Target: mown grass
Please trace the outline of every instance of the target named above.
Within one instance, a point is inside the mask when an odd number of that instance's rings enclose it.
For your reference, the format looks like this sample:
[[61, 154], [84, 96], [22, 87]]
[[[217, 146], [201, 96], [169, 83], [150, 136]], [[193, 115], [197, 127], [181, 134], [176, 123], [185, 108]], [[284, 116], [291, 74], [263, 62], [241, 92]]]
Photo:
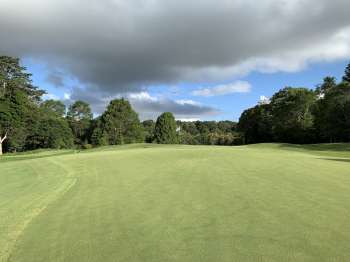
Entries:
[[135, 145], [61, 154], [32, 155], [23, 161], [23, 154], [19, 161], [0, 161], [0, 248], [0, 260], [7, 261], [219, 261], [348, 261], [350, 246], [350, 154], [346, 149], [349, 145], [338, 145], [339, 149], [327, 145], [303, 147], [275, 144], [235, 147]]

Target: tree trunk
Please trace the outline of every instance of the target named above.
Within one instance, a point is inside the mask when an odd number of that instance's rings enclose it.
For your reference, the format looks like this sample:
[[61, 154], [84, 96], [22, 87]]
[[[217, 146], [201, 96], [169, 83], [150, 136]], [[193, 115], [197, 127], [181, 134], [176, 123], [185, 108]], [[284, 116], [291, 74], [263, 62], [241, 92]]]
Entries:
[[0, 135], [0, 156], [3, 154], [2, 145], [5, 140], [6, 140], [7, 136], [7, 131], [4, 137], [1, 137]]

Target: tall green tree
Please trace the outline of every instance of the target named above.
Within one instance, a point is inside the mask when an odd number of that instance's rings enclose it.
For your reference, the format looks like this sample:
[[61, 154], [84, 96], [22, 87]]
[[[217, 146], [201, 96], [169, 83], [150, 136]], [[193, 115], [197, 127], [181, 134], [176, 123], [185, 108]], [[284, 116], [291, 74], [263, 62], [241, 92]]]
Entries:
[[46, 100], [41, 103], [40, 106], [43, 110], [48, 112], [49, 113], [51, 112], [57, 114], [57, 115], [62, 117], [65, 115], [66, 111], [66, 106], [61, 102], [63, 101], [55, 100], [49, 99], [51, 100]]
[[41, 97], [45, 92], [32, 85], [31, 74], [27, 73], [25, 68], [20, 65], [19, 59], [6, 56], [0, 56], [0, 121], [1, 155], [3, 148], [7, 151], [19, 151], [25, 149], [25, 142], [28, 134], [31, 112], [35, 109], [40, 101]]
[[323, 83], [317, 86], [316, 91], [316, 93], [322, 97], [330, 90], [337, 86], [337, 82], [335, 77], [328, 76], [323, 79]]
[[146, 120], [142, 122], [142, 124], [144, 132], [145, 142], [148, 143], [152, 143], [154, 139], [154, 135], [155, 123], [153, 120]]
[[276, 140], [280, 142], [299, 143], [303, 143], [314, 142], [314, 132], [312, 108], [316, 100], [316, 93], [312, 90], [304, 88], [295, 88], [287, 87], [274, 94], [271, 100], [271, 111], [273, 118], [273, 131]]
[[0, 56], [0, 96], [4, 97], [9, 96], [13, 93], [17, 91], [21, 91], [26, 94], [29, 100], [34, 101], [40, 101], [42, 96], [45, 92], [32, 84], [31, 74], [26, 71], [26, 67], [20, 66], [20, 59], [6, 56]]
[[177, 128], [175, 119], [172, 113], [168, 112], [164, 112], [166, 113], [161, 114], [157, 119], [155, 127], [155, 141], [160, 144], [176, 144], [178, 143], [178, 139], [176, 131], [176, 127]]
[[350, 83], [350, 63], [349, 63], [345, 70], [345, 73], [343, 77], [343, 81], [346, 82]]
[[102, 122], [101, 119], [96, 120], [98, 121], [94, 121], [93, 128], [92, 127], [91, 143], [95, 146], [105, 146], [109, 145], [109, 140], [107, 134], [108, 133], [103, 130]]
[[337, 87], [337, 83], [335, 77], [327, 77], [323, 79], [323, 83], [317, 86], [316, 91], [318, 98], [313, 107], [312, 111], [314, 118], [314, 125], [317, 137], [317, 142], [328, 142], [332, 140], [330, 127], [329, 116], [330, 94], [334, 93], [334, 91]]
[[82, 145], [88, 143], [89, 138], [90, 134], [90, 127], [93, 116], [91, 109], [89, 104], [83, 101], [78, 100], [71, 105], [69, 107], [67, 114], [67, 118], [69, 125], [71, 128], [75, 139], [75, 143], [79, 145]]
[[350, 82], [343, 81], [342, 83], [333, 86], [325, 91], [324, 94], [316, 103], [313, 111], [315, 119], [315, 127], [319, 136], [319, 142], [346, 142], [350, 141], [349, 133], [350, 125], [349, 121], [350, 115], [350, 110], [348, 105], [350, 98]]
[[344, 97], [340, 97], [331, 104], [329, 108], [329, 125], [331, 129], [331, 138], [332, 136], [331, 142], [350, 142], [350, 94]]
[[39, 112], [38, 121], [32, 125], [31, 131], [28, 136], [26, 140], [26, 149], [32, 150], [42, 148], [56, 148], [54, 149], [72, 148], [74, 145], [74, 138], [71, 130], [66, 119], [62, 117], [57, 115], [56, 113], [44, 111], [40, 108]]
[[94, 131], [94, 140], [103, 143], [107, 142], [109, 145], [126, 144], [132, 143], [143, 142], [143, 129], [138, 117], [138, 115], [132, 108], [128, 100], [122, 99], [116, 99], [111, 101], [106, 110], [100, 118], [98, 125]]
[[261, 104], [263, 105], [258, 105], [252, 108], [245, 110], [240, 117], [238, 125], [238, 130], [244, 134], [244, 139], [247, 144], [253, 143], [272, 142], [273, 140], [272, 125], [272, 121], [271, 106], [267, 104]]
[[66, 148], [70, 148], [74, 146], [74, 139], [72, 131], [68, 124], [67, 120], [64, 116], [65, 107], [60, 101], [48, 100], [41, 103], [39, 107], [33, 108], [30, 112], [31, 115], [30, 120], [28, 123], [28, 135], [26, 139], [26, 150], [32, 150], [42, 148], [53, 148], [57, 149]]

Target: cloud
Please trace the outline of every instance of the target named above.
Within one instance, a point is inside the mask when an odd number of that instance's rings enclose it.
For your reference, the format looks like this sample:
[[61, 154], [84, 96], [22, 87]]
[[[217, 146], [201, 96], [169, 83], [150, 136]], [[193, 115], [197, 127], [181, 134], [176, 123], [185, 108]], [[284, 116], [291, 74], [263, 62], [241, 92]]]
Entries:
[[237, 82], [221, 85], [220, 85], [210, 88], [203, 88], [192, 91], [192, 95], [197, 96], [211, 97], [212, 96], [219, 96], [231, 94], [236, 93], [246, 93], [251, 91], [251, 86], [248, 82], [242, 81], [235, 81]]
[[[60, 68], [78, 79], [82, 85], [95, 87], [94, 97], [142, 91], [144, 86], [159, 84], [175, 85], [179, 82], [192, 82], [196, 83], [224, 81], [247, 74], [253, 71], [270, 72], [284, 71], [289, 72], [301, 70], [311, 63], [350, 58], [350, 1], [344, 0], [220, 0], [215, 1], [207, 0], [74, 0], [2, 0], [0, 11], [0, 30], [1, 40], [0, 53], [16, 56], [34, 58], [47, 64], [48, 69]], [[61, 84], [59, 78], [51, 77], [54, 83]]]
[[208, 106], [206, 106], [198, 102], [191, 100], [172, 100], [167, 98], [151, 96], [148, 92], [141, 92], [139, 93], [129, 94], [127, 97], [130, 102], [136, 111], [140, 113], [142, 119], [148, 119], [146, 118], [155, 119], [159, 115], [164, 112], [172, 112], [176, 118], [197, 118], [206, 117], [216, 115], [220, 113], [218, 109]]
[[[214, 116], [220, 114], [220, 110], [214, 107], [208, 106], [192, 100], [174, 100], [160, 96], [151, 96], [148, 92], [142, 91], [141, 92], [124, 94], [123, 97], [129, 101], [134, 109], [139, 115], [142, 120], [149, 119], [156, 119], [162, 112], [172, 112], [176, 118], [183, 118], [181, 119], [194, 118], [198, 119], [205, 117]], [[68, 104], [79, 99], [89, 103], [91, 106], [93, 111], [98, 115], [104, 112], [109, 102], [113, 99], [122, 98], [122, 95], [106, 96], [102, 97], [94, 95], [94, 93], [91, 89], [87, 92], [84, 88], [75, 87], [69, 98], [65, 100], [67, 105]]]
[[102, 94], [98, 87], [92, 86], [82, 87], [78, 86], [75, 86], [71, 88], [71, 93], [67, 94], [65, 99], [66, 103], [73, 103], [74, 101], [81, 100], [90, 104], [91, 107], [93, 112], [97, 115], [101, 114], [105, 111], [106, 107], [111, 100], [115, 98], [120, 98], [120, 95], [114, 95], [114, 96], [103, 93]]
[[63, 98], [66, 100], [70, 100], [71, 98], [71, 94], [67, 93], [64, 93]]
[[64, 74], [62, 72], [56, 71], [52, 71], [47, 75], [46, 80], [49, 84], [50, 83], [56, 87], [63, 87], [64, 85]]
[[151, 96], [149, 93], [145, 92], [141, 92], [139, 93], [132, 93], [128, 95], [128, 98], [134, 101], [143, 101], [152, 102], [156, 102], [159, 100], [156, 98]]
[[[102, 113], [111, 99], [123, 96], [128, 98], [144, 118], [152, 118], [164, 111], [172, 111], [180, 118], [205, 118], [217, 113], [218, 109], [189, 100], [177, 100], [149, 94], [148, 86], [173, 86], [170, 97], [179, 96], [178, 83], [195, 83], [197, 87], [209, 82], [209, 87], [194, 91], [194, 95], [210, 96], [230, 94], [238, 90], [233, 85], [215, 86], [233, 79], [239, 79], [255, 71], [264, 73], [285, 72], [295, 72], [307, 68], [310, 64], [350, 58], [350, 0], [218, 0], [214, 1], [208, 0], [67, 0], [0, 0], [0, 54], [31, 58], [36, 62], [45, 64], [49, 73], [46, 80], [57, 87], [63, 87], [72, 81], [65, 81], [67, 74], [74, 79], [73, 83], [77, 83], [64, 98], [67, 102], [80, 99], [91, 103], [95, 113]], [[181, 89], [182, 97], [185, 91]]]
[[200, 118], [177, 118], [176, 120], [183, 122], [191, 122], [200, 121]]

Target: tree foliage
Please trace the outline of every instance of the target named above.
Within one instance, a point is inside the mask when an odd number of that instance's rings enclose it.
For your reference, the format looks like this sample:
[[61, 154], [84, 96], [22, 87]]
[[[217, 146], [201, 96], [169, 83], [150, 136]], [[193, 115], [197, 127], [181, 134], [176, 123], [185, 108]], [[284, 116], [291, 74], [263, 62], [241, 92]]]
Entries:
[[127, 100], [123, 99], [116, 99], [111, 101], [106, 110], [102, 115], [96, 124], [96, 128], [93, 133], [93, 137], [94, 143], [98, 145], [102, 145], [106, 144], [110, 145], [127, 144], [132, 143], [143, 142], [143, 130], [137, 114], [132, 108], [130, 104]]
[[68, 148], [73, 146], [73, 136], [64, 117], [65, 107], [61, 101], [48, 100], [41, 103], [42, 96], [45, 92], [34, 86], [31, 79], [31, 74], [26, 72], [26, 68], [21, 66], [18, 59], [4, 56], [0, 56], [0, 137], [7, 133], [7, 139], [3, 141], [2, 149], [8, 152], [12, 152], [42, 148]]
[[152, 143], [154, 140], [154, 136], [155, 122], [152, 120], [146, 120], [142, 122], [142, 126], [143, 126], [145, 142], [148, 143]]
[[45, 92], [32, 85], [31, 74], [26, 72], [26, 68], [21, 66], [18, 59], [5, 56], [0, 56], [0, 137], [6, 137], [2, 144], [2, 148], [6, 151], [20, 151], [26, 149], [26, 140], [30, 127], [28, 124], [30, 121], [31, 113], [36, 107], [42, 96]]
[[241, 134], [237, 130], [237, 123], [232, 121], [203, 121], [187, 122], [177, 121], [179, 143], [183, 144], [198, 145], [202, 144], [207, 145], [235, 145], [243, 143]]
[[345, 73], [343, 77], [343, 81], [346, 82], [350, 83], [350, 63], [349, 63], [346, 68], [345, 71]]
[[155, 141], [160, 144], [176, 144], [178, 143], [178, 139], [176, 131], [177, 128], [175, 119], [172, 113], [168, 112], [165, 112], [158, 117], [155, 125], [155, 129], [154, 133]]
[[18, 58], [14, 58], [6, 56], [0, 56], [0, 97], [6, 97], [10, 96], [16, 92], [20, 91], [27, 95], [27, 98], [32, 101], [40, 101], [42, 96], [45, 92], [32, 84], [31, 75], [30, 73], [26, 72], [26, 68], [20, 65], [20, 62]]
[[[338, 84], [334, 77], [326, 77], [323, 81], [315, 90], [315, 91], [303, 88], [285, 88], [279, 91], [273, 96], [269, 105], [264, 105], [267, 109], [267, 115], [270, 115], [270, 120], [266, 121], [267, 118], [263, 117], [263, 109], [261, 104], [242, 113], [239, 123], [239, 130], [244, 133], [247, 143], [266, 142], [312, 143], [327, 142], [350, 142], [350, 108], [349, 104], [350, 98], [350, 82], [344, 81]], [[260, 126], [268, 126], [270, 136], [265, 136], [266, 130]], [[261, 139], [262, 136], [268, 139]]]
[[58, 117], [54, 114], [48, 114], [44, 111], [45, 112], [41, 112], [40, 121], [37, 122], [27, 139], [26, 148], [32, 150], [42, 148], [52, 148], [57, 149], [68, 148], [72, 148], [74, 145], [74, 138], [71, 130], [66, 120], [62, 117]]
[[293, 143], [303, 143], [312, 142], [313, 126], [313, 120], [312, 107], [316, 99], [316, 95], [314, 91], [304, 88], [292, 88], [288, 87], [279, 91], [272, 97], [270, 106], [273, 120], [273, 131], [275, 138], [277, 141]]
[[89, 104], [83, 101], [79, 100], [70, 105], [67, 114], [67, 118], [69, 125], [72, 130], [75, 140], [76, 144], [81, 146], [85, 144], [89, 143], [90, 137], [90, 130], [91, 122], [93, 118], [93, 115]]
[[64, 117], [66, 112], [66, 107], [62, 102], [58, 100], [54, 100], [50, 99], [51, 100], [46, 100], [41, 103], [40, 106], [43, 110], [49, 114], [49, 113], [53, 113], [57, 115], [57, 116]]
[[350, 110], [348, 105], [350, 97], [350, 82], [343, 82], [333, 86], [325, 91], [323, 95], [316, 103], [314, 109], [315, 123], [315, 127], [318, 133], [319, 137], [319, 141], [324, 142], [346, 142], [350, 141], [350, 137], [349, 133], [350, 125], [349, 121], [350, 115]]
[[268, 100], [244, 111], [241, 116], [238, 123], [231, 121], [198, 121], [190, 122], [176, 121], [172, 113], [168, 112], [161, 114], [156, 121], [147, 120], [140, 123], [138, 115], [126, 99], [116, 99], [111, 101], [103, 114], [94, 119], [90, 105], [83, 101], [75, 101], [69, 107], [66, 115], [66, 107], [61, 101], [53, 100], [42, 101], [44, 91], [33, 85], [30, 74], [20, 63], [19, 59], [6, 56], [0, 56], [0, 152], [12, 152], [42, 148], [89, 148], [93, 145], [115, 145], [140, 142], [171, 144], [178, 143], [196, 145], [202, 144], [209, 145], [236, 145], [246, 143], [277, 142], [300, 143], [335, 142], [350, 142], [350, 63], [346, 69], [342, 81], [338, 83], [334, 77], [329, 76], [324, 78], [322, 83], [314, 89], [286, 87], [278, 91]]
[[258, 105], [254, 107], [246, 110], [245, 110], [240, 117], [238, 126], [238, 130], [244, 133], [244, 139], [245, 143], [256, 143], [269, 142], [273, 140], [272, 125], [272, 121], [271, 105]]

